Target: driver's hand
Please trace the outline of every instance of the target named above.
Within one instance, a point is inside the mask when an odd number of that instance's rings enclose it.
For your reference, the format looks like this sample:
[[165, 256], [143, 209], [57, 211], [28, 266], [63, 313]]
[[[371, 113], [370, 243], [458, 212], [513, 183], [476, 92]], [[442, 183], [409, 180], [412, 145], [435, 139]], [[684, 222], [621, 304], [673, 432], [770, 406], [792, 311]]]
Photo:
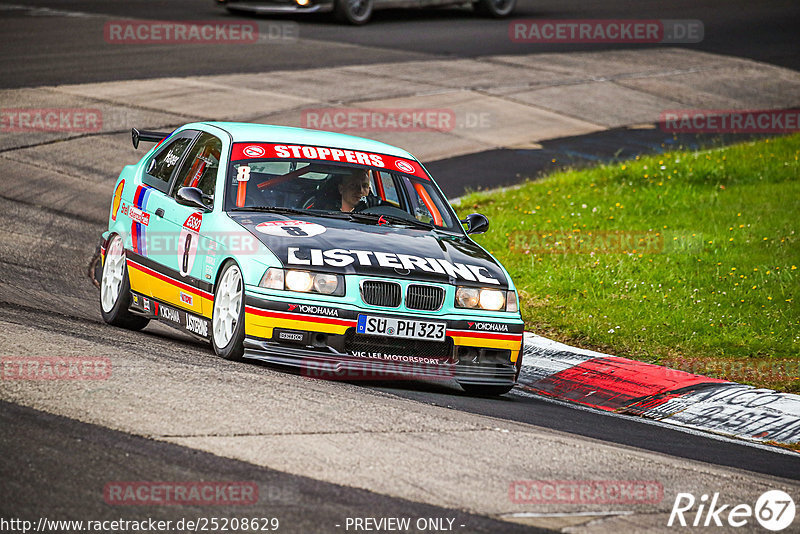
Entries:
[[353, 211], [359, 211], [374, 207], [379, 206], [384, 202], [377, 195], [370, 194], [361, 199], [355, 207]]

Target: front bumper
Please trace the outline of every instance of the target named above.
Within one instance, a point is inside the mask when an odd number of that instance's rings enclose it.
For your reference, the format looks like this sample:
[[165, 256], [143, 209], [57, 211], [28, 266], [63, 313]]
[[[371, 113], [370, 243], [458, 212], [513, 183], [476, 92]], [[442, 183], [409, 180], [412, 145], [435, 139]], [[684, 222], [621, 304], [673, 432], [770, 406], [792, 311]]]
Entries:
[[[462, 316], [415, 316], [372, 310], [362, 310], [311, 305], [301, 305], [246, 295], [244, 357], [297, 368], [304, 376], [346, 380], [388, 380], [409, 379], [432, 380], [455, 380], [460, 384], [504, 386], [515, 384], [519, 367], [524, 324], [520, 321], [489, 322], [485, 319], [466, 319]], [[358, 314], [425, 320], [445, 321], [447, 325], [444, 342], [422, 341], [356, 334]]]
[[217, 0], [217, 5], [222, 6], [232, 12], [237, 12], [253, 14], [278, 14], [285, 13], [289, 14], [302, 13], [331, 12], [333, 9], [333, 0], [328, 0], [318, 1], [312, 0], [308, 5], [300, 6], [296, 2], [285, 0], [264, 1], [262, 0], [253, 2], [245, 1], [221, 1]]

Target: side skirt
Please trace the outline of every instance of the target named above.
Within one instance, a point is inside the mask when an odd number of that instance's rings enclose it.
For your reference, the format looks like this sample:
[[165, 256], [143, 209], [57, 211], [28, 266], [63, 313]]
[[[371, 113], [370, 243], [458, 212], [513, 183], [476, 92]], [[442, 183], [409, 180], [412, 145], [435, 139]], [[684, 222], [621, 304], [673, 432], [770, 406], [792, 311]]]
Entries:
[[132, 313], [160, 321], [164, 324], [189, 334], [196, 338], [206, 341], [210, 341], [212, 325], [210, 319], [185, 311], [156, 299], [131, 291], [131, 304], [129, 309]]

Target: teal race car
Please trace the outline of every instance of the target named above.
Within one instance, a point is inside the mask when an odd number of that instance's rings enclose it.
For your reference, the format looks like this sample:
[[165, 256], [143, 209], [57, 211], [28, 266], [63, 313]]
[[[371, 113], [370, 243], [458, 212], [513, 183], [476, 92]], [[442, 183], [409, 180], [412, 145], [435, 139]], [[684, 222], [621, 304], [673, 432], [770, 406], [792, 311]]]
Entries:
[[255, 124], [208, 122], [188, 124], [168, 133], [132, 130], [133, 144], [158, 143], [136, 164], [124, 167], [116, 183], [107, 230], [100, 239], [98, 275], [102, 316], [108, 324], [139, 330], [155, 319], [210, 342], [217, 355], [233, 360], [252, 359], [296, 368], [308, 376], [349, 380], [453, 379], [471, 394], [502, 394], [513, 388], [520, 369], [523, 328], [515, 289], [506, 269], [467, 235], [487, 231], [488, 219], [474, 213], [461, 222], [432, 178], [418, 160], [402, 149], [362, 138], [320, 131]]

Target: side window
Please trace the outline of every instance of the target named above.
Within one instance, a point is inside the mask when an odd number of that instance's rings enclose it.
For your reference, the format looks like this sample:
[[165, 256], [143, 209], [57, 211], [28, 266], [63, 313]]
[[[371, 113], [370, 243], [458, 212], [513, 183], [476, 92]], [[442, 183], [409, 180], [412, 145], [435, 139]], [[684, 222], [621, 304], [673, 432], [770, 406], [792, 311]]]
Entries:
[[206, 205], [212, 208], [215, 191], [217, 174], [222, 146], [221, 140], [210, 134], [203, 132], [199, 136], [187, 155], [177, 175], [171, 191], [171, 196], [175, 196], [181, 187], [196, 187], [202, 190], [209, 198], [203, 198]]
[[391, 174], [382, 171], [378, 173], [385, 200], [399, 207], [400, 203], [399, 197], [394, 178]]
[[164, 149], [152, 158], [148, 164], [144, 182], [164, 192], [168, 189], [169, 182], [173, 172], [184, 153], [190, 144], [193, 136], [193, 132], [190, 134], [184, 134], [170, 142]]
[[412, 210], [416, 218], [420, 221], [433, 224], [440, 227], [449, 227], [453, 224], [447, 210], [439, 197], [433, 189], [433, 185], [417, 180], [411, 180], [407, 177], [403, 177], [412, 205]]

